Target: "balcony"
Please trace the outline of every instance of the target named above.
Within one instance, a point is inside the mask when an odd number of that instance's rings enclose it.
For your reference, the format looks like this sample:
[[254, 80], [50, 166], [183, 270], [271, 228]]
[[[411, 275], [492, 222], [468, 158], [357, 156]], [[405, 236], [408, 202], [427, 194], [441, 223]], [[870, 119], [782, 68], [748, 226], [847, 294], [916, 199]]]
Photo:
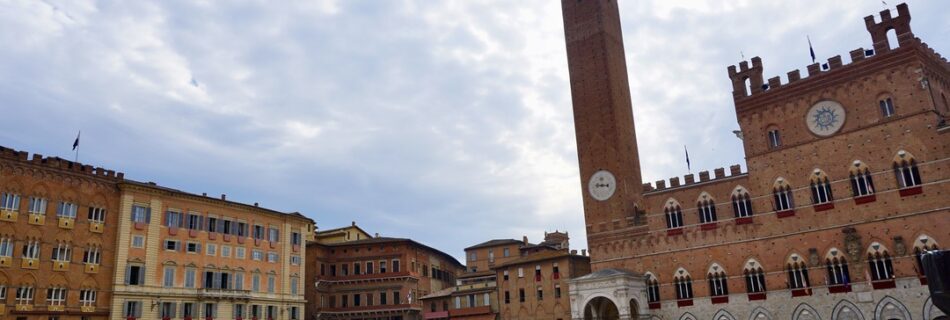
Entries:
[[45, 223], [45, 215], [41, 214], [31, 213], [29, 215], [28, 223], [34, 225], [44, 225]]
[[455, 288], [455, 292], [461, 292], [479, 290], [493, 290], [497, 287], [497, 283], [494, 281], [484, 282], [464, 285], [456, 286]]
[[55, 260], [51, 262], [53, 266], [53, 271], [69, 271], [70, 263], [70, 261], [59, 261]]
[[490, 306], [477, 306], [479, 307], [463, 308], [459, 309], [449, 310], [449, 314], [450, 318], [456, 317], [469, 316], [479, 315], [486, 314], [491, 314], [493, 313]]
[[207, 288], [202, 288], [198, 290], [198, 296], [201, 298], [231, 299], [251, 299], [251, 291], [249, 290], [220, 289]]
[[90, 232], [97, 233], [103, 233], [104, 231], [104, 223], [102, 222], [90, 221], [89, 226]]
[[3, 221], [16, 222], [18, 217], [18, 213], [17, 211], [7, 210], [3, 210], [1, 211], [0, 212], [0, 221]]
[[38, 258], [23, 258], [21, 261], [21, 268], [28, 269], [38, 269], [39, 267], [39, 263]]
[[354, 282], [377, 281], [381, 281], [417, 277], [407, 271], [402, 272], [376, 273], [370, 274], [350, 275], [327, 277], [321, 281], [334, 282]]
[[73, 229], [75, 224], [75, 218], [65, 217], [59, 217], [58, 220], [58, 225], [60, 228], [67, 229]]

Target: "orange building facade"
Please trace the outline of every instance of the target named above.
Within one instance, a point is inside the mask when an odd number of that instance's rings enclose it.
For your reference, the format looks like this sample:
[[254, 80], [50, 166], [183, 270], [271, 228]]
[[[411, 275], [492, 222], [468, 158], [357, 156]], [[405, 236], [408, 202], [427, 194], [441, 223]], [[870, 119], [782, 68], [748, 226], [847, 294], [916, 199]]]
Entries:
[[124, 178], [121, 173], [36, 154], [29, 158], [27, 153], [0, 147], [0, 319], [107, 319], [111, 305], [112, 289], [111, 283], [115, 268], [114, 260], [119, 191], [116, 184]]
[[359, 319], [402, 320], [421, 319], [424, 306], [420, 298], [427, 295], [453, 286], [457, 275], [465, 269], [455, 258], [438, 250], [409, 239], [380, 237], [365, 238], [365, 231], [357, 241], [355, 236], [348, 240], [325, 243], [315, 242], [307, 246], [307, 319]]
[[[896, 17], [888, 10], [864, 19], [874, 48], [851, 50], [848, 64], [839, 56], [808, 66], [806, 77], [797, 70], [787, 73], [786, 82], [776, 76], [765, 81], [761, 58], [728, 68], [746, 159], [746, 173], [738, 165], [699, 173], [641, 185], [617, 2], [564, 0], [563, 8], [588, 240], [594, 274], [571, 283], [573, 319], [654, 317], [666, 319], [932, 319], [942, 313], [932, 306], [918, 259], [921, 253], [945, 246], [950, 240], [950, 128], [946, 123], [950, 110], [950, 64], [911, 33], [909, 7], [899, 4]], [[888, 40], [887, 31], [896, 33], [896, 43]]]
[[239, 319], [288, 320], [303, 319], [305, 308], [303, 281], [306, 242], [313, 240], [313, 221], [297, 213], [286, 213], [226, 200], [224, 195], [218, 198], [192, 194], [147, 183], [124, 181], [118, 185], [121, 191], [116, 262], [112, 319]]

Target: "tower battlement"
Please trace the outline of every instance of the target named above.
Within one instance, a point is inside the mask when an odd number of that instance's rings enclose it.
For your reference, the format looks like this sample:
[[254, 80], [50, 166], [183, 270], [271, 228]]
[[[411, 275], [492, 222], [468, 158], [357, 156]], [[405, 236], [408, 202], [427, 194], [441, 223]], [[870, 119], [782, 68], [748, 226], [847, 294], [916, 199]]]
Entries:
[[[772, 93], [789, 85], [840, 70], [846, 69], [852, 65], [857, 63], [882, 59], [892, 52], [917, 50], [944, 69], [950, 71], [950, 65], [945, 58], [924, 43], [911, 32], [910, 23], [911, 16], [906, 4], [897, 5], [898, 17], [892, 17], [889, 10], [880, 11], [880, 22], [876, 22], [874, 16], [866, 16], [865, 22], [872, 39], [873, 49], [857, 48], [849, 52], [850, 61], [846, 62], [841, 55], [836, 55], [823, 62], [817, 62], [806, 66], [807, 75], [802, 76], [802, 72], [798, 69], [787, 72], [785, 82], [779, 76], [771, 77], [766, 81], [763, 77], [763, 65], [760, 57], [754, 57], [749, 61], [743, 61], [736, 65], [726, 67], [728, 75], [733, 85], [733, 95], [737, 108], [748, 99]], [[886, 34], [891, 30], [896, 30], [898, 46], [892, 49]]]
[[44, 166], [63, 170], [85, 175], [96, 178], [118, 181], [124, 180], [124, 173], [99, 167], [90, 166], [56, 157], [44, 157], [42, 154], [34, 153], [31, 158], [29, 153], [25, 151], [18, 151], [13, 149], [0, 146], [0, 158], [7, 159], [27, 164]]

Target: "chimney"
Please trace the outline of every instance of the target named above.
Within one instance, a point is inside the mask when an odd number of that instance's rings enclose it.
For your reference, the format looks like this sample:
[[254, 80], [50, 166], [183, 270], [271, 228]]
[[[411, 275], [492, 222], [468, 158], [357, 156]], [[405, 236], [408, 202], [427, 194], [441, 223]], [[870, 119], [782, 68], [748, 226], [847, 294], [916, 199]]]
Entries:
[[523, 245], [527, 246], [528, 244], [528, 239], [526, 235], [524, 236], [523, 237]]
[[202, 196], [207, 197], [207, 193], [203, 192], [202, 195]]
[[351, 226], [356, 226], [356, 225], [355, 221], [351, 221]]
[[379, 238], [379, 233], [377, 233], [379, 232], [375, 233], [374, 237], [377, 238]]
[[220, 199], [222, 200], [226, 200], [226, 196], [225, 194], [221, 194]]
[[587, 256], [587, 249], [582, 249], [581, 253], [582, 252], [581, 256], [582, 255], [583, 256]]
[[575, 248], [574, 250], [570, 250], [570, 254], [573, 255], [577, 255], [577, 251]]
[[254, 202], [254, 207], [258, 207], [259, 205], [259, 203], [258, 202]]

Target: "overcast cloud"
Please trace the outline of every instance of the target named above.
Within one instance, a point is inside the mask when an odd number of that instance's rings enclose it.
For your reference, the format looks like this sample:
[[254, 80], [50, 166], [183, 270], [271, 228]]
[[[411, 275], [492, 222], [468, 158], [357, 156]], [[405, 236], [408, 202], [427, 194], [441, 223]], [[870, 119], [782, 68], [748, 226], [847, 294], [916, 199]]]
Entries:
[[[575, 248], [586, 248], [560, 4], [553, 0], [517, 1], [380, 1], [117, 1], [113, 2], [0, 0], [0, 107], [3, 117], [0, 146], [72, 159], [72, 138], [82, 129], [80, 161], [125, 172], [127, 177], [197, 193], [205, 192], [282, 211], [302, 211], [324, 230], [357, 221], [365, 229], [385, 236], [410, 237], [461, 258], [462, 248], [493, 238], [541, 238], [544, 230], [568, 230]], [[859, 47], [871, 47], [862, 18], [885, 8], [878, 0], [848, 1], [647, 1], [621, 1], [624, 36], [644, 180], [653, 181], [687, 173], [682, 148], [688, 145], [694, 173], [744, 162], [740, 141], [730, 132], [737, 129], [726, 67], [757, 55], [763, 57], [766, 79], [810, 64], [805, 37], [810, 35], [820, 61]], [[915, 34], [942, 53], [950, 54], [948, 3], [941, 1], [909, 1]]]

